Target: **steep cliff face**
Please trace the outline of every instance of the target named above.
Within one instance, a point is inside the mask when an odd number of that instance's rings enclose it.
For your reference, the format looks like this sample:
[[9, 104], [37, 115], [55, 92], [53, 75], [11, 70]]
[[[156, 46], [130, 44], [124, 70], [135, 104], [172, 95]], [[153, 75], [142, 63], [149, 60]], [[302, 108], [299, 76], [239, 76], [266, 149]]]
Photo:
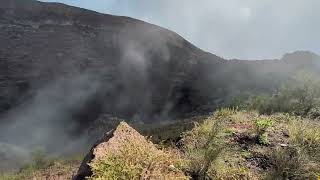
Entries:
[[[74, 132], [86, 128], [97, 120], [110, 115], [131, 120], [139, 120], [153, 122], [185, 115], [192, 112], [205, 112], [225, 103], [241, 92], [248, 91], [270, 91], [284, 79], [289, 77], [298, 70], [309, 66], [319, 71], [319, 56], [300, 53], [286, 56], [281, 60], [255, 61], [225, 60], [219, 57], [201, 50], [191, 44], [175, 33], [157, 26], [130, 18], [101, 14], [95, 12], [56, 3], [43, 3], [31, 0], [0, 0], [0, 112], [7, 129], [24, 129], [23, 134], [34, 134], [32, 129], [25, 128], [25, 123], [41, 129], [53, 129], [45, 134], [56, 134], [55, 129]], [[2, 130], [3, 134], [10, 134], [11, 130]], [[297, 57], [303, 61], [289, 61]]]

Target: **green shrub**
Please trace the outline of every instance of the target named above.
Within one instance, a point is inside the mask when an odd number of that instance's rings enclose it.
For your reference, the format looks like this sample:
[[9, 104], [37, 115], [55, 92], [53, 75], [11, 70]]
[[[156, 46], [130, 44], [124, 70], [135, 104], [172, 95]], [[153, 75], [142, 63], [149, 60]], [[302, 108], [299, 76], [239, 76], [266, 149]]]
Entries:
[[236, 129], [232, 128], [227, 128], [227, 130], [226, 128], [224, 132], [226, 136], [234, 136], [236, 133]]
[[255, 120], [255, 125], [258, 141], [259, 143], [264, 145], [269, 144], [268, 138], [267, 129], [272, 126], [273, 123], [271, 119], [263, 118], [259, 118]]
[[261, 134], [265, 132], [268, 128], [272, 126], [273, 123], [271, 119], [263, 118], [260, 118], [256, 119], [255, 123], [257, 130], [258, 134]]

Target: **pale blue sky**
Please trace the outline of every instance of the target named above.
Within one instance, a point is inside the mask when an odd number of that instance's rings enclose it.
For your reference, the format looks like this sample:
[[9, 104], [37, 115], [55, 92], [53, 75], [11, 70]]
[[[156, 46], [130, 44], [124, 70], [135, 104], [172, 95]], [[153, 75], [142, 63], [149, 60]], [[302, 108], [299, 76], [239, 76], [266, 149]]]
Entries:
[[167, 28], [176, 32], [199, 47], [218, 55], [228, 58], [255, 59], [272, 58], [279, 58], [285, 53], [297, 50], [308, 50], [320, 54], [320, 0], [314, 0], [231, 0], [125, 0], [42, 0], [49, 2], [59, 2], [108, 14], [128, 16], [150, 22]]

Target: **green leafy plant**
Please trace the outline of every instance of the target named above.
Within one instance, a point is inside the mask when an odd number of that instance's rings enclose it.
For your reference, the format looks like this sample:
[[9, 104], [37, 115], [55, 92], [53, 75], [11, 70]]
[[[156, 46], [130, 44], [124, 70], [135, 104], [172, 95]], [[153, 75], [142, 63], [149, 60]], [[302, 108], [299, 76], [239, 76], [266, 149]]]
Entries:
[[254, 157], [253, 156], [253, 154], [249, 151], [245, 151], [245, 150], [241, 152], [241, 156], [247, 159]]
[[269, 144], [268, 138], [267, 129], [272, 126], [273, 123], [271, 119], [263, 118], [259, 118], [255, 120], [255, 125], [257, 136], [257, 137], [259, 144], [263, 144], [264, 145]]
[[234, 136], [236, 133], [236, 129], [231, 128], [227, 128], [224, 132], [226, 136]]

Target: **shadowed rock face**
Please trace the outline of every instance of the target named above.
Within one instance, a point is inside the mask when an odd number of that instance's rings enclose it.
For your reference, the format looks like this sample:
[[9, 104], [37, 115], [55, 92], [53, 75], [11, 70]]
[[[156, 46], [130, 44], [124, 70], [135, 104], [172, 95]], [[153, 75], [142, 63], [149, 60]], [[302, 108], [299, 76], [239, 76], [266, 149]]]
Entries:
[[87, 177], [91, 176], [92, 174], [91, 167], [90, 169], [89, 163], [90, 163], [95, 159], [95, 155], [94, 152], [98, 146], [102, 143], [105, 143], [109, 141], [114, 135], [114, 130], [111, 131], [106, 133], [92, 146], [90, 150], [86, 155], [83, 160], [79, 168], [77, 174], [71, 179], [76, 180], [83, 180]]
[[[219, 57], [201, 50], [191, 44], [175, 33], [157, 26], [126, 17], [121, 17], [101, 14], [86, 10], [55, 3], [43, 3], [31, 0], [0, 0], [0, 112], [5, 122], [19, 121], [29, 115], [36, 119], [48, 119], [70, 125], [70, 127], [57, 127], [67, 131], [73, 131], [86, 128], [96, 120], [108, 114], [128, 119], [135, 119], [152, 122], [186, 115], [192, 112], [205, 112], [225, 103], [238, 94], [244, 91], [270, 91], [280, 83], [301, 68], [311, 67], [316, 71], [320, 69], [318, 56], [307, 52], [299, 52], [284, 56], [284, 60], [254, 61], [225, 60]], [[23, 118], [17, 118], [15, 114], [23, 114]], [[34, 111], [41, 108], [41, 112]], [[296, 58], [303, 60], [297, 62]]]

